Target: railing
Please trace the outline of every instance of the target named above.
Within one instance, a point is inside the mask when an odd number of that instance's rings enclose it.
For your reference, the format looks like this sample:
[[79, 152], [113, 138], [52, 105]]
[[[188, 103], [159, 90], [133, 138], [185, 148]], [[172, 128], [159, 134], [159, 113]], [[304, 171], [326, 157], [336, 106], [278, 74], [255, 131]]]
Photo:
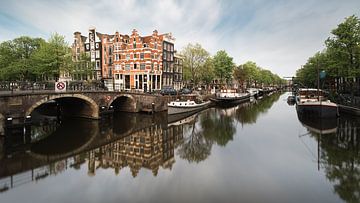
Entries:
[[[55, 91], [55, 82], [40, 82], [8, 81], [3, 81], [1, 82], [0, 83], [0, 92], [2, 93], [6, 92], [10, 93], [17, 92], [26, 92], [45, 91], [43, 90], [51, 91]], [[67, 85], [66, 90], [81, 91], [107, 91], [107, 89], [102, 83], [80, 82], [68, 82]]]

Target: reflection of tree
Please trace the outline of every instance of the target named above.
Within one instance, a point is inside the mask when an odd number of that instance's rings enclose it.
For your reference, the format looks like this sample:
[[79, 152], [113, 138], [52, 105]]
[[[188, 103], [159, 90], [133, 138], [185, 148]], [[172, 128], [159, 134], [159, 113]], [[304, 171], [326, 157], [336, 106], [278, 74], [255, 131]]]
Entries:
[[189, 125], [187, 129], [187, 132], [184, 132], [187, 134], [179, 148], [178, 152], [181, 158], [184, 159], [188, 160], [190, 162], [195, 162], [197, 163], [206, 159], [210, 154], [212, 146], [212, 141], [204, 137], [204, 132], [203, 134], [202, 129], [198, 129], [198, 127], [196, 124], [196, 118], [194, 121], [189, 124], [185, 124], [185, 125]]
[[339, 119], [338, 132], [334, 135], [321, 136], [320, 142], [321, 152], [321, 161], [324, 165], [326, 176], [330, 181], [334, 183], [334, 191], [344, 200], [348, 202], [360, 202], [360, 161], [359, 157], [360, 131], [359, 127], [360, 121], [359, 119], [342, 118]]
[[233, 117], [225, 114], [222, 114], [218, 113], [219, 109], [211, 109], [208, 111], [204, 112], [201, 116], [201, 121], [200, 121], [203, 131], [204, 136], [208, 139], [213, 141], [219, 145], [221, 146], [225, 146], [229, 141], [233, 139], [233, 135], [235, 134], [236, 129], [233, 122]]
[[267, 96], [260, 100], [256, 103], [251, 104], [249, 103], [239, 106], [239, 107], [236, 112], [236, 118], [240, 123], [245, 124], [249, 124], [256, 123], [256, 121], [259, 115], [267, 112], [272, 106], [280, 97], [282, 93], [274, 93], [273, 95]]

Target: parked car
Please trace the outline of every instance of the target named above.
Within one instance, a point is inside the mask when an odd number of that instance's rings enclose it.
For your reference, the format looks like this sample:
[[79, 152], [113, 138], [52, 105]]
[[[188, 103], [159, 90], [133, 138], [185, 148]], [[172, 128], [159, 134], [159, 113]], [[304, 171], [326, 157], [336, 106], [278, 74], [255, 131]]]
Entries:
[[176, 95], [177, 93], [177, 91], [172, 87], [163, 87], [160, 92], [162, 95]]
[[192, 90], [187, 88], [183, 88], [180, 90], [180, 94], [191, 94], [192, 92]]

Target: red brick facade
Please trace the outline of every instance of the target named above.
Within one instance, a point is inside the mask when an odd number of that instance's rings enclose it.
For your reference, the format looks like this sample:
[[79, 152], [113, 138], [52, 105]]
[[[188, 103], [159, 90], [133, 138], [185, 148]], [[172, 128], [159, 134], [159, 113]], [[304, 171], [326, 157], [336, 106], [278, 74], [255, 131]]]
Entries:
[[[173, 39], [171, 34], [158, 34], [157, 29], [150, 35], [141, 37], [135, 28], [130, 35], [126, 35], [116, 32], [112, 35], [107, 34], [103, 34], [96, 32], [96, 36], [99, 40], [100, 53], [96, 55], [101, 56], [100, 62], [97, 66], [101, 67], [101, 78], [104, 82], [106, 87], [110, 90], [134, 90], [148, 92], [161, 89], [165, 82], [169, 84], [173, 82], [173, 76], [167, 71], [165, 71], [169, 76], [163, 81], [164, 68], [163, 70], [164, 59], [166, 62], [166, 70], [171, 70], [172, 65], [169, 60], [174, 61], [173, 60], [174, 47], [172, 42], [171, 47], [171, 54], [169, 54], [169, 50], [163, 45]], [[163, 53], [167, 52], [167, 56], [168, 60], [163, 58]], [[95, 29], [90, 30], [95, 34]]]

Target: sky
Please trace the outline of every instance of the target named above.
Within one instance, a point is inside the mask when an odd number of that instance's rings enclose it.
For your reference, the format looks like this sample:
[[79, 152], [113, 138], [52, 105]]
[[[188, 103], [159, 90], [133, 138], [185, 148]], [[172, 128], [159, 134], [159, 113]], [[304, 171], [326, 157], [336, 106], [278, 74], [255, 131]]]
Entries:
[[255, 61], [261, 68], [268, 69], [282, 77], [293, 76], [300, 67], [306, 63], [307, 59], [325, 48], [324, 41], [331, 36], [331, 31], [347, 17], [353, 15], [360, 17], [360, 0], [204, 0], [61, 0], [0, 0], [0, 42], [13, 39], [24, 35], [48, 39], [52, 33], [56, 32], [64, 36], [69, 45], [73, 42], [73, 32], [78, 31], [87, 36], [89, 26], [95, 26], [98, 32], [112, 34], [118, 31], [123, 34], [130, 34], [135, 27], [141, 35], [150, 35], [155, 29], [162, 33], [167, 33], [171, 32], [176, 39], [175, 48], [179, 51], [189, 43], [198, 43], [213, 55], [220, 50], [224, 50], [232, 57], [237, 65], [250, 61]]

